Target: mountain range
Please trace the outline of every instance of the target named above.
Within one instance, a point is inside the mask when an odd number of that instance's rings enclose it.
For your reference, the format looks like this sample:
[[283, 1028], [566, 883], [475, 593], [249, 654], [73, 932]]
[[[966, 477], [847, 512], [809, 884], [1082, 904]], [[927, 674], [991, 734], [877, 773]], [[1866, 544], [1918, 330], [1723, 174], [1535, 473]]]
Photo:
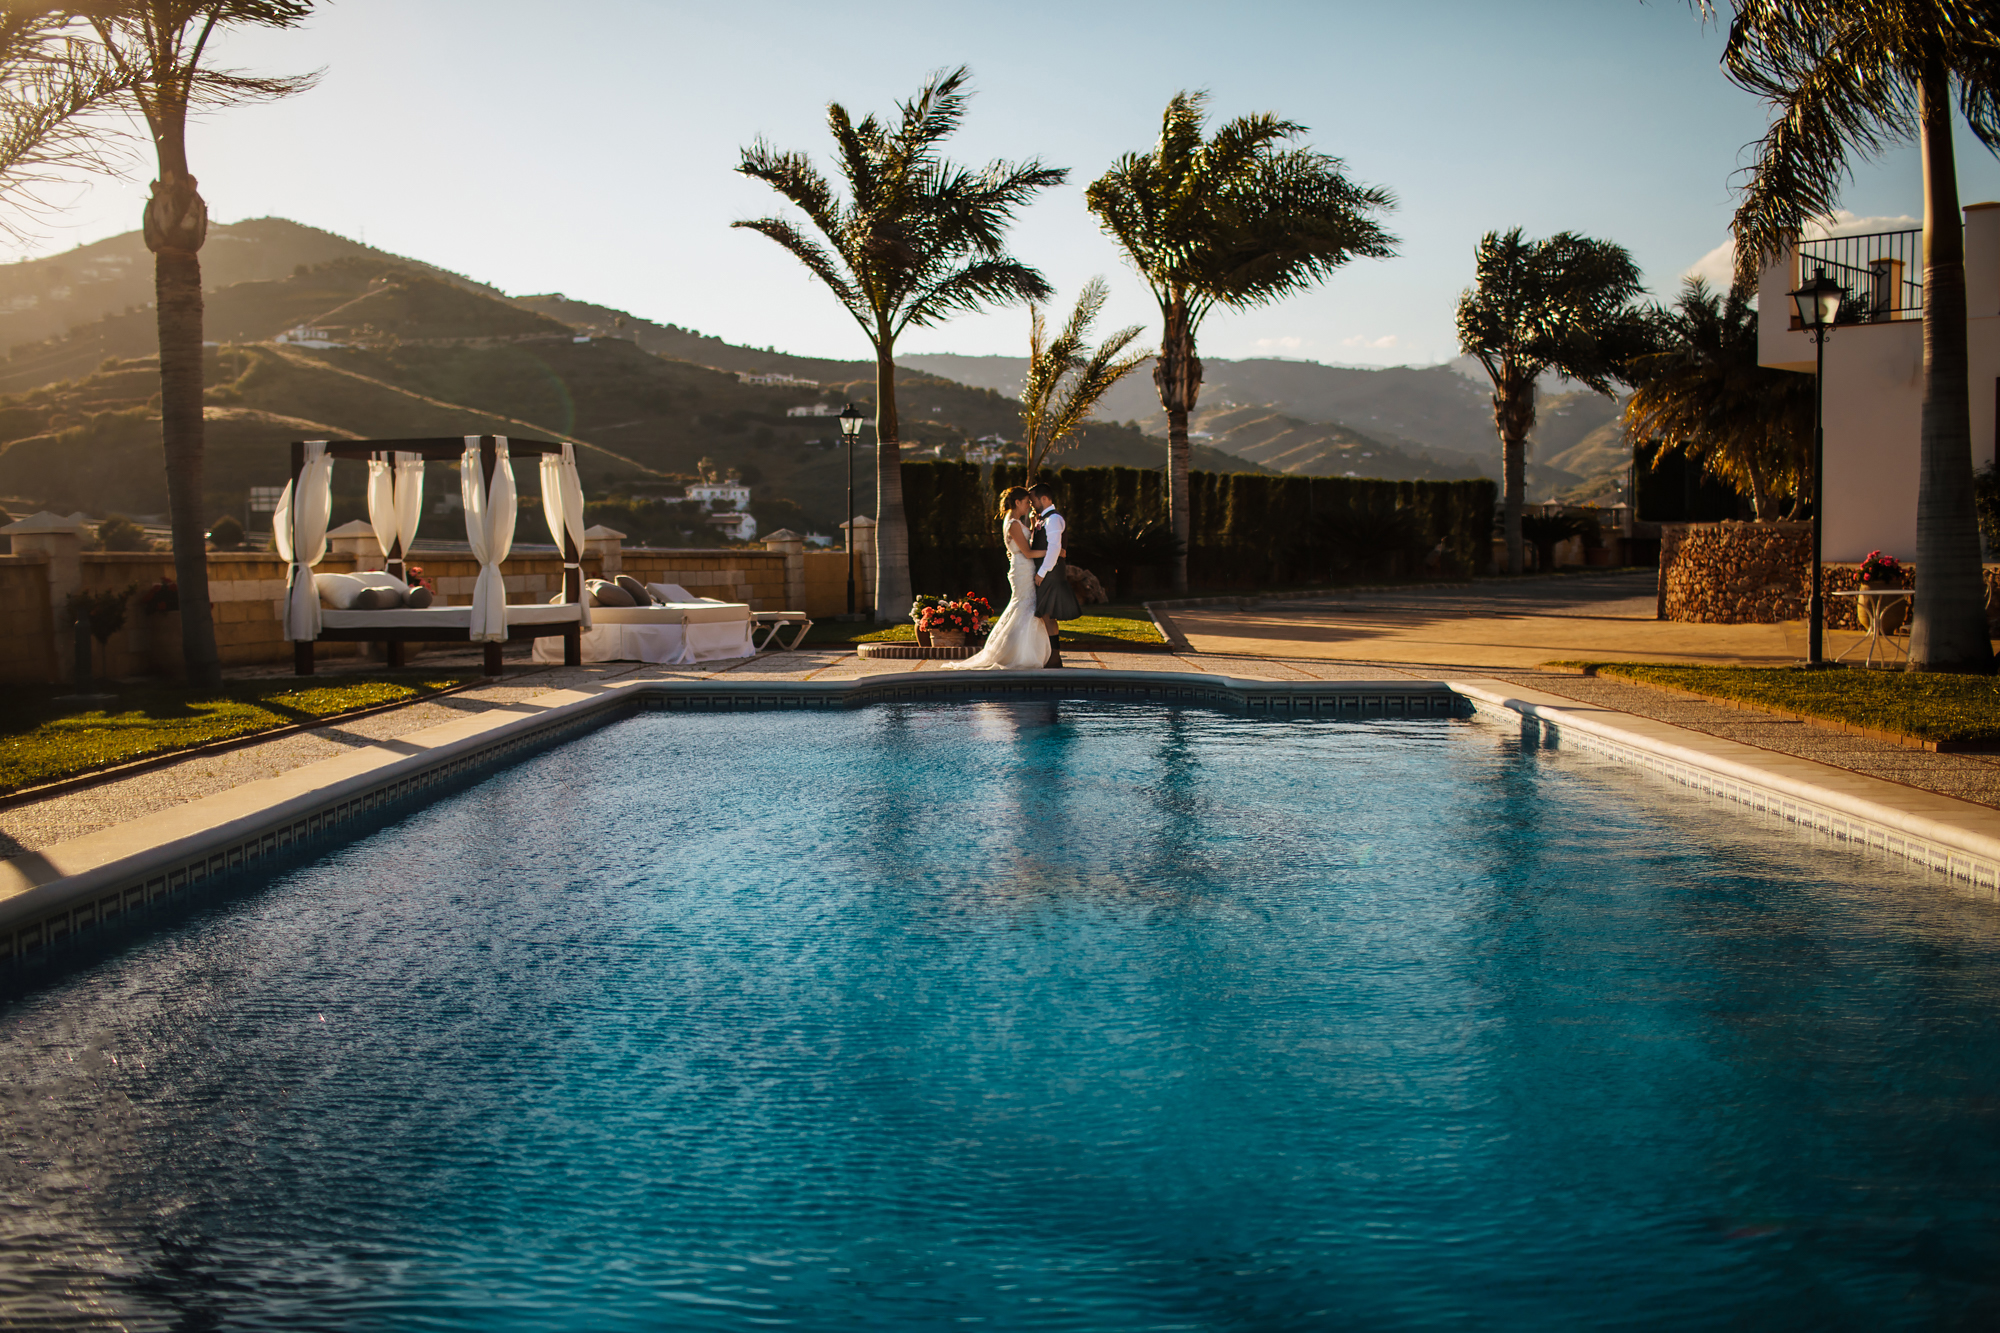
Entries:
[[[491, 285], [282, 218], [215, 226], [203, 254], [209, 365], [208, 508], [241, 514], [248, 488], [283, 483], [289, 439], [471, 433], [546, 434], [577, 440], [587, 493], [607, 498], [667, 495], [704, 465], [738, 469], [753, 487], [760, 524], [832, 530], [842, 511], [846, 461], [831, 419], [791, 413], [851, 401], [872, 411], [875, 365], [747, 347], [558, 293], [510, 297]], [[7, 505], [156, 515], [166, 507], [158, 450], [158, 408], [151, 256], [134, 232], [51, 257], [0, 266], [0, 496]], [[1452, 367], [1365, 371], [1283, 360], [1213, 361], [1195, 429], [1197, 468], [1386, 477], [1455, 477], [1497, 470], [1486, 393]], [[924, 457], [982, 437], [1018, 438], [1020, 358], [907, 355], [897, 368], [907, 458]], [[1118, 386], [1064, 464], [1160, 466], [1165, 421], [1143, 367]], [[1541, 491], [1580, 481], [1578, 447], [1602, 434], [1614, 408], [1591, 395], [1556, 395], [1545, 401], [1533, 484]], [[359, 511], [360, 478], [336, 469], [336, 501], [345, 516]], [[747, 383], [745, 377], [773, 373], [816, 384]], [[856, 483], [864, 504], [874, 488], [865, 456]]]

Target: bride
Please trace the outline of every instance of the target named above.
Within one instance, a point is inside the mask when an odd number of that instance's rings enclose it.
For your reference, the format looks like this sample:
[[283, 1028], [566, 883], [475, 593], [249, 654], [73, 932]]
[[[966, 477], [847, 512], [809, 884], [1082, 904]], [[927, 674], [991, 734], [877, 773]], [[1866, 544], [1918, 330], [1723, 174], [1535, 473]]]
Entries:
[[1017, 485], [1003, 493], [1000, 511], [1003, 540], [1009, 552], [1011, 600], [989, 631], [986, 648], [964, 662], [944, 664], [951, 669], [1038, 669], [1044, 666], [1051, 652], [1048, 632], [1036, 614], [1035, 562], [1031, 558], [1027, 519], [1032, 506], [1028, 490]]

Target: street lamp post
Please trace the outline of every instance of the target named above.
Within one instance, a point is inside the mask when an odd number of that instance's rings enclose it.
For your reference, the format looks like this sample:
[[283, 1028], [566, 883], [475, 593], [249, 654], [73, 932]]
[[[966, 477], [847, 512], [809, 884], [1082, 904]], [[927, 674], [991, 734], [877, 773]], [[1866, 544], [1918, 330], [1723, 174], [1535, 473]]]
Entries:
[[845, 523], [847, 560], [847, 614], [851, 617], [857, 613], [856, 585], [854, 561], [854, 450], [863, 420], [863, 414], [850, 401], [838, 415], [839, 427], [846, 445], [847, 461], [847, 515]]
[[1823, 268], [1815, 268], [1813, 281], [1790, 293], [1801, 325], [1810, 333], [1816, 346], [1816, 393], [1812, 464], [1812, 508], [1811, 579], [1808, 615], [1808, 666], [1823, 666], [1823, 459], [1824, 341], [1835, 325], [1844, 291], [1840, 284], [1827, 277]]

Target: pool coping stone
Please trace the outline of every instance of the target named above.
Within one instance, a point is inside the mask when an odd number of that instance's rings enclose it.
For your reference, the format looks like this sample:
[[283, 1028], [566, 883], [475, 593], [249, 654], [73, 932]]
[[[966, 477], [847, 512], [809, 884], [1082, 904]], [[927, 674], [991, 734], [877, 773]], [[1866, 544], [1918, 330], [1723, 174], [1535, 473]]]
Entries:
[[1485, 718], [1550, 729], [1558, 739], [1643, 768], [1679, 783], [1825, 833], [1832, 838], [1884, 851], [1973, 886], [1990, 896], [2000, 896], [2000, 810], [1831, 765], [1498, 680], [1474, 678], [1444, 682]]

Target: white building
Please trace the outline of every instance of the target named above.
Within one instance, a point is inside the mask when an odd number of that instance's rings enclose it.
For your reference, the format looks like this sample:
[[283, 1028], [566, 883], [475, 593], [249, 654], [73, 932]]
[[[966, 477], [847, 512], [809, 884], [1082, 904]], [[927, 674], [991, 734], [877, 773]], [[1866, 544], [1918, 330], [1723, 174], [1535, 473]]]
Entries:
[[721, 509], [727, 511], [741, 511], [746, 510], [751, 498], [751, 489], [740, 481], [706, 482], [687, 486], [686, 499], [698, 502], [711, 512]]
[[[1825, 340], [1824, 422], [1825, 434], [1823, 542], [1828, 561], [1858, 562], [1874, 549], [1907, 561], [1915, 557], [1923, 365], [1921, 232], [1909, 231], [1802, 242], [1763, 271], [1759, 287], [1760, 364], [1807, 373], [1815, 371], [1815, 349], [1788, 296], [1820, 268], [1854, 294], [1843, 310], [1855, 308], [1863, 320], [1838, 325]], [[2000, 395], [2000, 202], [1972, 204], [1964, 209], [1972, 462], [1977, 469], [1994, 459]]]
[[817, 389], [821, 386], [818, 381], [810, 380], [776, 372], [766, 373], [738, 372], [739, 382], [748, 385]]
[[794, 418], [836, 417], [841, 410], [825, 403], [816, 404], [796, 406], [787, 409], [787, 416]]
[[302, 325], [287, 330], [275, 336], [271, 341], [278, 344], [320, 349], [342, 348], [345, 344], [333, 340], [328, 330]]
[[729, 511], [710, 515], [706, 521], [720, 530], [724, 536], [737, 540], [754, 540], [758, 530], [754, 516], [746, 512]]

